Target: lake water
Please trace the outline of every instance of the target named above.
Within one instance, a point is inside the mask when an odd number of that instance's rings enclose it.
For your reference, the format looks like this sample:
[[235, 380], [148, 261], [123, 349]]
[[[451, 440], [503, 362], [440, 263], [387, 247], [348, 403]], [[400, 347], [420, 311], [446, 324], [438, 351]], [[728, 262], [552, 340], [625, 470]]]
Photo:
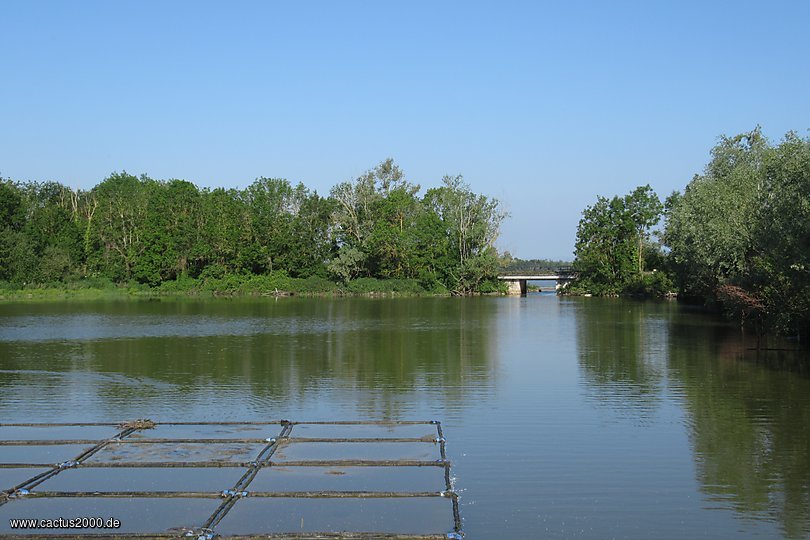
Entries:
[[367, 299], [284, 298], [0, 304], [0, 422], [96, 422], [149, 418], [156, 421], [293, 420], [442, 420], [467, 538], [810, 538], [810, 379], [807, 360], [788, 350], [765, 353], [748, 350], [736, 328], [672, 302], [647, 302], [534, 294], [524, 297]]

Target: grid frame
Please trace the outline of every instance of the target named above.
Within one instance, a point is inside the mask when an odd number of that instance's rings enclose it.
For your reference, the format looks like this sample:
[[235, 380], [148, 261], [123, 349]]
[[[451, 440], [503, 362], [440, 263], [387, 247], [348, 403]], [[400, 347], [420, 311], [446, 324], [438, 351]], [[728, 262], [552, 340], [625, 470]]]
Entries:
[[[450, 462], [447, 458], [446, 442], [440, 421], [325, 421], [301, 422], [282, 420], [262, 422], [252, 421], [210, 422], [153, 422], [149, 420], [137, 420], [123, 424], [103, 423], [0, 423], [0, 428], [68, 428], [101, 427], [117, 429], [114, 436], [106, 438], [17, 439], [0, 440], [0, 446], [18, 446], [89, 445], [72, 459], [58, 463], [0, 463], [0, 469], [47, 469], [9, 487], [0, 486], [0, 507], [22, 499], [80, 497], [84, 498], [221, 499], [216, 508], [200, 527], [153, 533], [83, 532], [79, 535], [70, 533], [3, 534], [4, 538], [195, 538], [202, 540], [224, 537], [237, 539], [260, 538], [328, 538], [457, 539], [463, 537], [458, 494], [454, 489]], [[217, 532], [218, 525], [240, 501], [248, 497], [258, 499], [280, 498], [289, 499], [406, 499], [449, 498], [452, 505], [452, 530], [425, 534], [370, 531], [264, 531], [258, 534], [220, 536]], [[345, 490], [251, 491], [249, 487], [260, 471], [274, 467], [296, 468], [305, 467], [431, 467], [442, 469], [444, 489], [437, 491], [388, 490]], [[46, 490], [35, 489], [50, 479], [70, 469], [105, 468], [159, 468], [176, 469], [185, 467], [204, 468], [236, 468], [245, 470], [237, 481], [218, 492], [194, 490], [159, 491], [149, 490], [110, 491]], [[250, 461], [208, 459], [204, 460], [100, 461], [94, 458], [106, 448], [137, 445], [213, 445], [217, 444], [246, 444], [261, 445], [261, 450]], [[278, 450], [303, 443], [334, 445], [349, 443], [365, 445], [386, 445], [394, 443], [432, 444], [438, 447], [438, 459], [323, 459], [273, 460]], [[436, 434], [417, 437], [309, 437], [292, 435], [296, 426], [329, 426], [342, 428], [415, 426], [434, 425]], [[142, 437], [149, 430], [159, 427], [224, 428], [242, 426], [255, 426], [266, 430], [277, 425], [278, 431], [274, 437]]]

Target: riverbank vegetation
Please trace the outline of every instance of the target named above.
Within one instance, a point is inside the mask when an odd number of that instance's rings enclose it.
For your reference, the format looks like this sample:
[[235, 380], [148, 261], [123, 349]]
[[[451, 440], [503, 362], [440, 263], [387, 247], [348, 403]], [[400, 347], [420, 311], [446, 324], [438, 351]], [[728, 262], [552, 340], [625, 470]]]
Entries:
[[[723, 310], [742, 324], [749, 323], [761, 332], [774, 330], [791, 335], [807, 336], [810, 329], [810, 140], [789, 132], [778, 144], [771, 144], [758, 129], [732, 137], [722, 137], [711, 153], [712, 157], [703, 174], [696, 175], [683, 191], [671, 194], [662, 204], [649, 187], [645, 186], [622, 198], [608, 199], [601, 197], [584, 211], [577, 233], [575, 266], [580, 276], [571, 290], [598, 294], [659, 294], [670, 290], [677, 291], [682, 299], [702, 302]], [[650, 231], [659, 221], [664, 227], [653, 236]]]
[[497, 200], [473, 192], [460, 176], [445, 176], [440, 187], [421, 192], [421, 187], [409, 181], [390, 158], [352, 181], [338, 183], [326, 196], [283, 179], [259, 178], [244, 189], [201, 188], [185, 180], [161, 180], [115, 172], [90, 190], [76, 190], [56, 182], [21, 182], [0, 179], [0, 289], [7, 295], [41, 294], [29, 291], [125, 290], [156, 294], [185, 291], [224, 293], [264, 293], [292, 292], [322, 294], [397, 292], [408, 294], [466, 294], [501, 290], [497, 279], [498, 260], [494, 242], [505, 214]]
[[415, 279], [392, 279], [358, 278], [345, 283], [335, 282], [319, 276], [310, 276], [306, 278], [292, 278], [284, 270], [261, 275], [232, 274], [219, 279], [186, 277], [163, 282], [153, 286], [139, 282], [117, 283], [105, 278], [82, 279], [77, 281], [30, 284], [23, 287], [0, 287], [0, 301], [35, 300], [57, 300], [69, 298], [82, 299], [112, 299], [132, 297], [176, 297], [190, 296], [194, 297], [251, 296], [287, 296], [292, 294], [304, 296], [417, 296], [449, 294], [445, 291], [427, 290]]
[[637, 188], [627, 196], [608, 199], [599, 195], [595, 204], [586, 208], [578, 225], [575, 255], [574, 269], [578, 274], [578, 279], [569, 286], [569, 291], [601, 295], [634, 294], [662, 295], [672, 286], [666, 274], [662, 272], [660, 250], [650, 241], [650, 230], [660, 219], [663, 207], [650, 185]]

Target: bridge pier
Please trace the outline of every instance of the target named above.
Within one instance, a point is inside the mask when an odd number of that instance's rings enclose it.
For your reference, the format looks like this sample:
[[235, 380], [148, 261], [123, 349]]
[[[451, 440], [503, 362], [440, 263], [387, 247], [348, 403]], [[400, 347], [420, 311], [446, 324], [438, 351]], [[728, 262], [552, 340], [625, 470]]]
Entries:
[[506, 281], [508, 288], [507, 295], [525, 295], [527, 292], [527, 279], [506, 279]]
[[564, 267], [557, 270], [543, 270], [535, 272], [522, 272], [518, 274], [504, 275], [498, 276], [498, 279], [506, 282], [508, 286], [508, 295], [525, 295], [527, 291], [527, 281], [556, 281], [556, 290], [566, 287], [572, 280], [576, 278], [576, 275], [570, 267]]

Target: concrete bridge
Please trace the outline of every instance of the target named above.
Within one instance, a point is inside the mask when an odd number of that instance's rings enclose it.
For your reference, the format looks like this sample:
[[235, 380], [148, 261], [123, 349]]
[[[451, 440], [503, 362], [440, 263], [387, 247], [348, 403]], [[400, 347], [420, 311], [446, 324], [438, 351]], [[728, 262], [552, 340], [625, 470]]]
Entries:
[[525, 295], [527, 290], [527, 281], [556, 281], [556, 289], [558, 290], [577, 277], [571, 266], [557, 269], [541, 269], [536, 271], [530, 270], [525, 270], [513, 273], [506, 273], [498, 276], [498, 279], [507, 282], [509, 287], [508, 294], [513, 295]]

